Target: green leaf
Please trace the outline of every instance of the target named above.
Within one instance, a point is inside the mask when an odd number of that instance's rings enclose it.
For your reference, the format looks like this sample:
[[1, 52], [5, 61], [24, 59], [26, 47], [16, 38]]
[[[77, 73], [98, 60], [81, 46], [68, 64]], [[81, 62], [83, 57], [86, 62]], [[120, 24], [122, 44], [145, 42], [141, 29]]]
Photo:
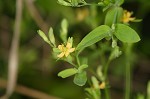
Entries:
[[89, 66], [86, 64], [82, 64], [84, 65], [81, 65], [78, 69], [79, 72], [81, 72]]
[[60, 34], [61, 39], [65, 42], [67, 41], [67, 37], [68, 29], [68, 23], [66, 19], [63, 19], [61, 23], [61, 27]]
[[48, 32], [49, 36], [50, 42], [56, 47], [54, 34], [53, 33], [53, 29], [51, 27], [49, 30], [49, 34]]
[[63, 0], [58, 0], [58, 3], [65, 6], [71, 6], [71, 3], [67, 2]]
[[132, 22], [141, 22], [143, 20], [141, 19], [136, 19], [134, 20], [130, 21]]
[[80, 73], [77, 73], [74, 78], [74, 83], [79, 86], [81, 86], [85, 85], [85, 84], [87, 80], [86, 72], [84, 71]]
[[119, 6], [123, 4], [124, 2], [124, 0], [117, 0], [119, 1], [118, 4]]
[[113, 5], [114, 4], [110, 3], [109, 4], [105, 6], [102, 10], [103, 12], [112, 7]]
[[92, 91], [93, 99], [101, 99], [100, 96], [100, 90], [98, 89], [93, 89]]
[[110, 0], [104, 0], [102, 1], [105, 5], [109, 5], [110, 4]]
[[72, 0], [71, 2], [72, 6], [77, 6], [80, 0]]
[[120, 7], [113, 7], [110, 9], [109, 10], [106, 15], [105, 21], [105, 25], [112, 26], [112, 24], [115, 24], [117, 21], [117, 23], [120, 22], [123, 14], [123, 9]]
[[98, 66], [96, 71], [97, 75], [101, 81], [104, 81], [104, 76], [102, 70], [102, 66]]
[[100, 93], [101, 94], [99, 89], [90, 88], [86, 88], [85, 91], [87, 91], [90, 97], [89, 99], [102, 99], [99, 97], [101, 97]]
[[86, 2], [83, 0], [65, 0], [67, 1], [63, 0], [58, 0], [58, 3], [62, 5], [67, 6], [78, 7], [86, 5]]
[[39, 30], [38, 29], [38, 33], [43, 39], [43, 40], [49, 44], [50, 44], [50, 42], [47, 37], [44, 33], [43, 31]]
[[124, 2], [124, 0], [112, 0], [116, 3], [115, 4], [119, 6], [123, 4]]
[[62, 71], [58, 73], [58, 77], [59, 76], [63, 78], [65, 78], [73, 75], [77, 73], [78, 71], [78, 70], [74, 68], [69, 68], [71, 69], [67, 69]]
[[123, 24], [117, 24], [116, 26], [116, 30], [115, 35], [119, 40], [125, 43], [134, 43], [140, 41], [140, 39], [139, 35], [136, 33], [137, 32], [128, 26]]
[[66, 19], [63, 19], [61, 23], [61, 27], [64, 34], [66, 35], [68, 26], [68, 23]]
[[96, 28], [84, 37], [81, 42], [77, 45], [76, 50], [80, 50], [84, 49], [84, 48], [89, 46], [99, 41], [104, 38], [109, 36], [110, 34], [111, 28], [109, 26], [105, 25], [102, 25]]
[[99, 89], [99, 83], [97, 79], [95, 78], [97, 77], [92, 76], [91, 81], [92, 79], [93, 86], [95, 89]]

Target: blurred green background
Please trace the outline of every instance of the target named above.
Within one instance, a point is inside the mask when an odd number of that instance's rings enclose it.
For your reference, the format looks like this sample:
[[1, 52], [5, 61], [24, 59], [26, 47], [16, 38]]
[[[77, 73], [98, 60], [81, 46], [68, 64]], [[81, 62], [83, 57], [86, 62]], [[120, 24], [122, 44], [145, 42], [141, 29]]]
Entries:
[[[21, 25], [21, 30], [19, 52], [19, 61], [18, 78], [17, 83], [24, 86], [31, 88], [35, 90], [38, 90], [47, 94], [65, 99], [85, 99], [84, 87], [80, 87], [76, 85], [72, 82], [72, 77], [66, 78], [68, 79], [63, 79], [57, 76], [57, 73], [63, 69], [69, 67], [69, 65], [61, 61], [56, 62], [53, 58], [51, 53], [52, 49], [43, 41], [37, 33], [37, 30], [41, 29], [30, 12], [31, 10], [29, 6], [24, 1], [23, 6], [23, 13]], [[101, 24], [103, 24], [104, 20], [104, 15], [101, 7], [89, 6], [78, 8], [66, 7], [58, 4], [56, 0], [34, 0], [34, 5], [39, 14], [43, 19], [46, 23], [48, 27], [53, 27], [55, 35], [59, 42], [61, 42], [59, 36], [60, 24], [62, 19], [65, 18], [69, 21], [69, 36], [73, 36], [75, 40], [75, 45], [88, 33], [95, 27]], [[132, 76], [132, 97], [135, 97], [137, 93], [141, 93], [146, 95], [147, 83], [150, 78], [150, 0], [125, 0], [125, 3], [123, 4], [123, 8], [134, 12], [134, 16], [136, 16], [136, 18], [143, 19], [143, 21], [138, 23], [131, 23], [131, 27], [135, 29], [139, 34], [141, 38], [141, 41], [135, 44], [134, 49], [134, 53], [133, 57], [135, 61], [132, 70], [133, 75]], [[15, 16], [16, 0], [0, 0], [0, 79], [4, 79], [7, 80], [8, 66], [8, 60], [9, 52], [11, 44], [15, 20]], [[120, 57], [111, 64], [109, 72], [110, 76], [109, 75], [110, 81], [112, 94], [112, 99], [123, 99], [124, 83], [124, 77], [123, 79], [124, 71], [124, 67], [122, 63], [123, 59], [124, 58]], [[30, 97], [14, 92], [10, 99], [30, 99]], [[0, 88], [0, 96], [4, 95], [6, 88]], [[89, 0], [89, 2], [95, 2], [99, 0]]]

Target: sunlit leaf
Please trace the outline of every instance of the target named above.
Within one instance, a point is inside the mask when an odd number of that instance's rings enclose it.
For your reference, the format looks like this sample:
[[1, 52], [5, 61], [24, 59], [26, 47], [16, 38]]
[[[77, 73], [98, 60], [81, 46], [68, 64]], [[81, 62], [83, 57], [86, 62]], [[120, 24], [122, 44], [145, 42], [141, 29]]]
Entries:
[[83, 0], [65, 0], [67, 1], [63, 0], [58, 0], [58, 3], [62, 5], [67, 6], [78, 7], [86, 5], [86, 2]]
[[92, 76], [91, 81], [92, 79], [93, 86], [94, 88], [99, 89], [99, 83], [97, 79], [95, 78], [97, 77]]
[[115, 36], [121, 41], [127, 43], [134, 43], [140, 41], [140, 39], [139, 35], [136, 33], [137, 32], [128, 26], [123, 24], [118, 24], [116, 25], [116, 29]]
[[85, 84], [87, 80], [86, 72], [84, 71], [80, 73], [77, 73], [74, 78], [74, 83], [79, 86], [81, 86], [85, 85]]
[[99, 89], [90, 88], [86, 88], [85, 91], [87, 91], [89, 96], [91, 97], [88, 99], [102, 99], [100, 98], [100, 94], [101, 94]]
[[81, 65], [78, 69], [79, 72], [81, 72], [89, 66], [86, 64], [82, 64], [84, 65]]
[[117, 23], [120, 22], [123, 14], [123, 9], [120, 7], [114, 7], [110, 9], [109, 10], [106, 15], [105, 20], [105, 25], [113, 26], [111, 25], [114, 24], [117, 22]]
[[102, 70], [102, 66], [98, 66], [96, 71], [97, 75], [101, 81], [104, 81], [104, 76]]
[[109, 36], [110, 34], [111, 28], [109, 26], [105, 25], [102, 25], [96, 28], [84, 37], [81, 42], [77, 45], [76, 50], [80, 50], [93, 44], [99, 41], [104, 38]]
[[132, 22], [141, 22], [143, 20], [141, 19], [136, 19], [134, 20], [130, 21]]
[[50, 42], [56, 47], [54, 34], [53, 33], [53, 29], [51, 27], [49, 30], [49, 34], [48, 32], [49, 36]]
[[58, 0], [58, 3], [65, 6], [71, 6], [71, 4], [70, 3], [63, 0]]
[[69, 68], [71, 69], [67, 69], [62, 71], [58, 73], [58, 77], [59, 76], [63, 78], [65, 78], [73, 75], [77, 73], [78, 70], [74, 68]]
[[111, 0], [115, 2], [115, 4], [119, 6], [123, 4], [124, 2], [124, 0]]
[[47, 37], [44, 33], [43, 31], [39, 30], [38, 29], [38, 33], [43, 39], [43, 40], [49, 44], [50, 44], [50, 42]]

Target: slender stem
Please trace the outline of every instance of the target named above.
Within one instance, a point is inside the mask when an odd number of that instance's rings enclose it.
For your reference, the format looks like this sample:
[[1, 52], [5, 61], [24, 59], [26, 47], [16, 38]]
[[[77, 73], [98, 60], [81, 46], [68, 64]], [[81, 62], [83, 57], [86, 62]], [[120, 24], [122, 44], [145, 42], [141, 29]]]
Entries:
[[80, 54], [77, 54], [76, 57], [77, 63], [79, 67], [80, 65], [80, 63], [78, 55]]
[[75, 67], [77, 68], [77, 64], [76, 66], [74, 63], [67, 61], [69, 63]]
[[125, 50], [126, 58], [126, 65], [125, 69], [126, 69], [125, 75], [126, 79], [126, 82], [125, 87], [126, 85], [125, 92], [125, 99], [130, 99], [130, 95], [131, 89], [130, 91], [131, 87], [131, 73], [130, 62], [130, 58], [129, 60], [131, 51], [131, 45], [128, 44], [126, 47], [126, 52]]
[[107, 74], [109, 65], [111, 61], [109, 58], [104, 68], [104, 74], [105, 80], [107, 78]]
[[15, 22], [14, 33], [13, 35], [11, 47], [9, 55], [8, 66], [8, 79], [6, 93], [6, 97], [9, 98], [13, 92], [15, 88], [17, 80], [18, 64], [18, 56], [19, 44], [20, 30], [22, 15], [23, 4], [23, 0], [16, 0], [16, 13]]
[[[107, 79], [108, 69], [109, 66], [111, 61], [110, 57], [109, 57], [107, 62], [104, 68], [104, 73], [105, 81]], [[110, 93], [108, 88], [105, 88], [105, 99], [110, 99]], [[115, 31], [115, 25], [114, 24], [116, 23], [118, 11], [117, 13], [117, 10], [114, 16], [113, 25], [112, 23], [112, 27]], [[113, 40], [113, 35], [112, 38]]]
[[110, 99], [110, 93], [109, 88], [105, 88], [104, 92], [105, 90], [105, 99]]
[[130, 85], [131, 79], [130, 74], [131, 76], [130, 67], [130, 63], [128, 61], [126, 64], [126, 84], [125, 95], [125, 99], [130, 99], [130, 91], [131, 83]]
[[77, 65], [80, 66], [81, 64], [80, 65], [79, 54], [84, 50], [82, 49], [79, 51], [77, 51], [75, 57], [76, 57]]
[[[107, 78], [108, 68], [111, 61], [109, 58], [104, 68], [104, 77], [106, 81]], [[104, 92], [105, 90], [105, 99], [110, 99], [110, 93], [108, 88], [105, 88]]]

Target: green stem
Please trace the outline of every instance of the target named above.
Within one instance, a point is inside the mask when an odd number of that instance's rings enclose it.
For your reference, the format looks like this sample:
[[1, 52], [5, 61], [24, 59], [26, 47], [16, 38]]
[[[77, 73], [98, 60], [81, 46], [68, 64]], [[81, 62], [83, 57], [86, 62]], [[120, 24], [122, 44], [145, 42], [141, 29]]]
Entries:
[[75, 64], [69, 61], [63, 60], [65, 61], [72, 65], [76, 68], [77, 68], [79, 67]]
[[[110, 57], [109, 57], [107, 62], [104, 68], [104, 73], [105, 81], [107, 79], [108, 69], [109, 66], [111, 61], [111, 54]], [[118, 12], [116, 11], [115, 13], [113, 22], [112, 27], [113, 31], [115, 31], [115, 24], [117, 20], [117, 16]], [[105, 99], [110, 99], [110, 93], [108, 88], [105, 88]], [[113, 35], [112, 38], [113, 40]]]
[[[104, 75], [105, 81], [107, 78], [108, 70], [109, 64], [110, 66], [111, 58], [110, 59], [111, 55], [110, 54], [110, 57], [109, 57], [107, 62], [104, 68]], [[115, 25], [117, 17], [118, 12], [116, 10], [116, 13], [115, 13], [113, 22], [112, 27], [114, 31], [115, 29]], [[105, 99], [110, 99], [110, 93], [108, 88], [105, 88]], [[113, 40], [113, 35], [112, 38]]]
[[125, 87], [126, 85], [125, 90], [125, 99], [130, 99], [130, 95], [131, 89], [130, 91], [131, 87], [131, 69], [130, 65], [131, 67], [130, 62], [130, 57], [131, 53], [130, 55], [131, 51], [131, 45], [128, 44], [126, 47], [125, 56], [126, 54], [126, 68], [125, 66], [126, 71], [125, 74], [126, 82]]
[[110, 93], [109, 88], [105, 88], [104, 93], [105, 91], [105, 99], [110, 99]]
[[109, 58], [104, 68], [104, 74], [105, 80], [107, 78], [107, 74], [109, 65], [111, 61]]
[[130, 69], [130, 63], [128, 61], [126, 64], [126, 84], [125, 95], [125, 99], [130, 99], [130, 90], [131, 84], [130, 86], [131, 79], [130, 74], [131, 76]]
[[80, 54], [77, 54], [76, 57], [77, 63], [79, 67], [80, 65], [80, 63], [78, 55]]
[[[104, 68], [104, 72], [105, 82], [107, 78], [108, 68], [111, 61], [109, 58]], [[110, 93], [108, 88], [105, 88], [104, 92], [105, 90], [105, 99], [110, 99]]]

